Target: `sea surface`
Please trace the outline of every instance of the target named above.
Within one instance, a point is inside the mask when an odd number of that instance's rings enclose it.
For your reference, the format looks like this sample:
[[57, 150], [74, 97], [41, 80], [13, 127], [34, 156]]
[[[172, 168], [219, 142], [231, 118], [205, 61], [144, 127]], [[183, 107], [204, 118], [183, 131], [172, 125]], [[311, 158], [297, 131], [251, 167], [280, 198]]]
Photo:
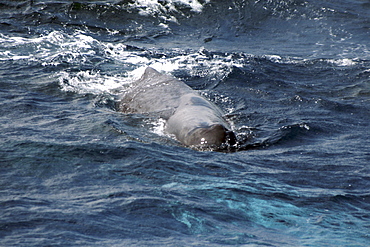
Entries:
[[[370, 0], [134, 0], [87, 1], [45, 0], [21, 1], [1, 0], [0, 8], [0, 246], [370, 246]], [[200, 151], [184, 146], [163, 131], [165, 122], [154, 114], [124, 114], [116, 111], [116, 103], [147, 66], [180, 79], [221, 108], [239, 140], [238, 148], [229, 152]]]

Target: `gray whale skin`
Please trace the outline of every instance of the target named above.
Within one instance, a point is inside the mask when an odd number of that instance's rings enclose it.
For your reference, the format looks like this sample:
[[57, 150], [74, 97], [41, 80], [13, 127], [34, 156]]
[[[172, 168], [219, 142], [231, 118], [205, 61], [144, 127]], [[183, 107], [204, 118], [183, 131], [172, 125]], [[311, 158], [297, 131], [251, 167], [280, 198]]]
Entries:
[[166, 120], [165, 131], [170, 134], [174, 134], [178, 141], [188, 146], [203, 147], [208, 147], [219, 146], [224, 143], [231, 145], [236, 144], [236, 139], [233, 132], [229, 131], [230, 127], [227, 122], [223, 119], [223, 113], [218, 107], [200, 95], [184, 83], [171, 76], [160, 73], [151, 67], [147, 67], [144, 73], [140, 79], [133, 83], [132, 87], [124, 94], [122, 98], [118, 103], [118, 110], [124, 113], [156, 113], [161, 117]]

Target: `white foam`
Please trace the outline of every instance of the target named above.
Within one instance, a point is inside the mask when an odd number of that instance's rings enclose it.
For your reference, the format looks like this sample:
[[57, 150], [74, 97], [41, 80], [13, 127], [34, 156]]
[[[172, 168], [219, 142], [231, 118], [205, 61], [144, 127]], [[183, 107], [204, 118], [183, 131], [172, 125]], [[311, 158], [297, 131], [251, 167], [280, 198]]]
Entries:
[[342, 66], [343, 67], [356, 65], [356, 61], [352, 60], [354, 59], [342, 58], [344, 59], [332, 59], [328, 61], [338, 66]]
[[[177, 14], [183, 15], [179, 7], [180, 5], [190, 8], [191, 11], [198, 13], [202, 12], [204, 5], [210, 2], [210, 0], [205, 0], [202, 5], [198, 0], [161, 0], [163, 1], [157, 0], [137, 0], [130, 4], [129, 4], [133, 9], [138, 10], [140, 15], [147, 16], [152, 16], [165, 22], [169, 22], [178, 23], [177, 19], [174, 15], [174, 13], [179, 13]], [[165, 25], [167, 24], [162, 24]]]
[[[168, 0], [164, 1], [154, 0], [136, 0], [132, 5], [141, 9], [140, 14], [145, 15], [151, 15], [156, 14], [160, 12], [176, 12], [178, 11], [176, 5], [179, 4], [189, 7], [192, 11], [197, 12], [201, 12], [203, 9], [203, 5], [197, 0]], [[204, 4], [208, 4], [210, 0], [206, 0]]]
[[[133, 65], [137, 67], [130, 71], [126, 71], [123, 75], [119, 75], [112, 77], [99, 75], [99, 72], [85, 71], [85, 73], [81, 72], [76, 74], [64, 72], [61, 75], [60, 81], [62, 85], [63, 90], [68, 90], [81, 93], [99, 93], [105, 91], [110, 91], [121, 84], [127, 84], [136, 80], [141, 77], [146, 67], [150, 66], [163, 73], [170, 74], [175, 71], [181, 69], [189, 72], [191, 76], [197, 76], [209, 78], [216, 81], [221, 80], [226, 77], [231, 72], [233, 67], [243, 66], [244, 62], [225, 57], [215, 58], [211, 59], [200, 52], [196, 52], [188, 54], [179, 54], [178, 56], [157, 58], [149, 59], [146, 55], [146, 51], [126, 51], [124, 47], [118, 48], [122, 45], [117, 45], [112, 50], [112, 45], [100, 44], [101, 48], [106, 51], [107, 56], [113, 59], [129, 66]], [[68, 82], [63, 84], [64, 80]], [[114, 83], [109, 83], [111, 81]]]
[[105, 93], [109, 93], [113, 90], [122, 87], [122, 85], [130, 83], [130, 82], [121, 77], [117, 76], [112, 76], [102, 75], [98, 72], [90, 71], [81, 71], [74, 74], [73, 73], [61, 72], [59, 75], [59, 83], [63, 91], [70, 91], [83, 94], [90, 93], [96, 94]]
[[[0, 49], [4, 51], [0, 51], [0, 60], [21, 60], [40, 61], [41, 64], [45, 66], [51, 65], [55, 66], [58, 65], [64, 61], [71, 63], [75, 62], [80, 63], [85, 61], [84, 58], [95, 54], [94, 48], [96, 47], [99, 42], [95, 40], [91, 37], [80, 32], [77, 32], [72, 35], [68, 35], [60, 31], [54, 31], [36, 38], [12, 37], [1, 35], [0, 38]], [[58, 58], [64, 58], [59, 60]]]
[[165, 127], [166, 121], [164, 119], [160, 118], [153, 123], [154, 126], [152, 130], [155, 134], [162, 136], [163, 136], [167, 135], [165, 133]]

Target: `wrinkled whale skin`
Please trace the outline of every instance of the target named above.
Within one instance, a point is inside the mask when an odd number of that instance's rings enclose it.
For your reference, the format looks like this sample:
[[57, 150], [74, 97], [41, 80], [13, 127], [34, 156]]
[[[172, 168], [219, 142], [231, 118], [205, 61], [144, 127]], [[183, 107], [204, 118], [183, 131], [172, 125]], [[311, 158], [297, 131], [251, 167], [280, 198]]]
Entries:
[[125, 113], [156, 113], [166, 121], [165, 131], [170, 134], [174, 134], [177, 140], [188, 146], [218, 146], [224, 143], [235, 144], [235, 136], [233, 132], [229, 131], [230, 127], [227, 122], [223, 119], [223, 113], [217, 106], [200, 95], [184, 83], [171, 76], [166, 75], [158, 72], [149, 66], [140, 79], [136, 81], [120, 101], [118, 105], [118, 110]]

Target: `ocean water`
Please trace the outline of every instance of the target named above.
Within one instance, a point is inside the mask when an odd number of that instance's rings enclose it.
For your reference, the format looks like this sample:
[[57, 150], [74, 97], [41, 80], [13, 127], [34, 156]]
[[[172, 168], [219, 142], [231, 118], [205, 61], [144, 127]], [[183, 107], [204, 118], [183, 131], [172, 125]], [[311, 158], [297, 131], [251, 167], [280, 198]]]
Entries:
[[[80, 1], [51, 0], [15, 1], [0, 1], [0, 241], [0, 246], [370, 246], [370, 2], [365, 0], [246, 0], [168, 0]], [[116, 111], [115, 104], [121, 95], [147, 66], [172, 75], [186, 83], [222, 109], [239, 139], [239, 149], [232, 152], [197, 151], [184, 146], [163, 132], [165, 122], [153, 114], [123, 114]]]

